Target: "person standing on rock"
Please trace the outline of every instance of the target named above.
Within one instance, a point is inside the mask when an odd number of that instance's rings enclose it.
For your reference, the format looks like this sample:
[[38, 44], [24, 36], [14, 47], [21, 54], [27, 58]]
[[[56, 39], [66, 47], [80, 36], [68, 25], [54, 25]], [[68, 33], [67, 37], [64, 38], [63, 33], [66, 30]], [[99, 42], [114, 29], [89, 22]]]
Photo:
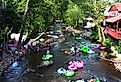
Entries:
[[77, 60], [79, 55], [79, 52], [76, 46], [76, 45], [75, 43], [74, 52], [75, 60]]

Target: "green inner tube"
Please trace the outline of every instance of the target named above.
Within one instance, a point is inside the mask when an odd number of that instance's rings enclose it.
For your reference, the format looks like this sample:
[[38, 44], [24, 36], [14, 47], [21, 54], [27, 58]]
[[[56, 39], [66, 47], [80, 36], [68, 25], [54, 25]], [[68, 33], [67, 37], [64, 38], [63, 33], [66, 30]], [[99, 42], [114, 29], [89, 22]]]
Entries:
[[89, 51], [89, 47], [87, 46], [85, 46], [80, 49], [78, 49], [86, 53]]
[[82, 40], [82, 38], [80, 37], [75, 37], [76, 40]]
[[87, 43], [83, 41], [82, 43], [81, 41], [81, 44], [85, 44]]
[[65, 74], [65, 76], [70, 77], [74, 76], [75, 74], [76, 73], [72, 70], [67, 70]]
[[54, 57], [52, 56], [54, 55], [48, 54], [47, 55], [43, 55], [42, 60], [48, 60]]
[[78, 48], [79, 51], [82, 51], [81, 48]]
[[96, 82], [100, 82], [100, 80], [96, 80]]

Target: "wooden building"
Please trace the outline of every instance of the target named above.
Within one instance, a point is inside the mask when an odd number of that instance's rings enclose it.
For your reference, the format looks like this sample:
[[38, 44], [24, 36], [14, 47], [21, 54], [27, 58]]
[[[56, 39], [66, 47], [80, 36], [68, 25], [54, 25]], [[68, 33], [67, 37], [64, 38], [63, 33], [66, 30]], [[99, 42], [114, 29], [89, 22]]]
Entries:
[[114, 3], [116, 4], [112, 5], [108, 12], [109, 15], [107, 16], [105, 16], [106, 26], [106, 28], [104, 28], [104, 33], [108, 34], [114, 38], [117, 39], [121, 39], [121, 3]]

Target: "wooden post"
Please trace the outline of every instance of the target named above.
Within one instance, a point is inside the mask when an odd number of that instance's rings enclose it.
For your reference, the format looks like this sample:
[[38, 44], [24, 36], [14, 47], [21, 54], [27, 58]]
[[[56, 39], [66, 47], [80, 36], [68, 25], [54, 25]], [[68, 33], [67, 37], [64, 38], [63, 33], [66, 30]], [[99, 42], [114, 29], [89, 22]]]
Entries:
[[118, 27], [119, 21], [117, 21], [116, 30], [117, 31], [118, 31]]

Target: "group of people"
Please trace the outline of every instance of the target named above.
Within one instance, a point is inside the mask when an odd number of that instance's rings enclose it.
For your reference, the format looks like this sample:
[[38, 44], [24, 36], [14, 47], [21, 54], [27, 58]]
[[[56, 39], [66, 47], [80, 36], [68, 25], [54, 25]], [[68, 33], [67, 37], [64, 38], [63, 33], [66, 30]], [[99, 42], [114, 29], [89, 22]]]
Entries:
[[54, 43], [55, 42], [57, 42], [57, 39], [48, 39], [48, 40], [43, 42], [39, 41], [31, 42], [31, 44], [27, 44], [28, 47], [27, 47], [29, 51], [38, 51], [36, 52], [43, 50], [41, 51], [49, 49]]
[[76, 44], [74, 47], [73, 45], [69, 51], [67, 50], [64, 51], [65, 54], [72, 54], [75, 58], [73, 59], [77, 59], [77, 58], [80, 54], [80, 53], [77, 47], [76, 48]]
[[2, 56], [0, 63], [0, 76], [4, 71], [5, 70], [12, 64], [12, 63], [16, 61], [21, 60], [26, 53], [27, 50], [26, 49], [24, 46], [22, 46], [19, 48], [18, 49], [16, 43], [15, 45], [15, 40], [8, 40], [6, 44], [6, 49], [5, 50], [1, 52]]
[[[53, 63], [53, 58], [49, 58], [51, 59], [44, 61], [43, 60], [41, 64], [36, 67], [38, 68], [43, 67], [47, 67], [53, 64], [54, 62]], [[49, 48], [46, 52], [46, 55], [45, 56], [49, 54], [50, 54], [50, 50]]]

